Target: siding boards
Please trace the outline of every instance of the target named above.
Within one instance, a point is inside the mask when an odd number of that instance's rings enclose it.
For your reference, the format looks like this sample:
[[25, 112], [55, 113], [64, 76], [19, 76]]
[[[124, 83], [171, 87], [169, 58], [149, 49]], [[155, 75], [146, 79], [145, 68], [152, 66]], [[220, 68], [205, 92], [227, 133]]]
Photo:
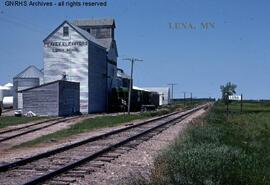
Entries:
[[38, 115], [61, 116], [65, 116], [74, 114], [79, 112], [80, 108], [80, 98], [79, 91], [80, 86], [79, 83], [70, 82], [64, 81], [57, 81], [54, 82], [23, 91], [23, 103], [24, 101], [23, 112], [24, 114], [31, 111]]
[[76, 113], [80, 112], [80, 87], [79, 83], [72, 83], [64, 81], [62, 81], [60, 82], [59, 91], [59, 115], [67, 115]]
[[[62, 46], [47, 46], [44, 43], [44, 77], [45, 83], [53, 82], [53, 81], [62, 79], [62, 74], [65, 73], [69, 81], [78, 82], [80, 83], [80, 111], [84, 113], [88, 113], [88, 95], [89, 91], [88, 84], [88, 44], [83, 46], [68, 46], [70, 47]], [[86, 42], [88, 41], [79, 34], [71, 27], [67, 24], [65, 24], [57, 30], [47, 41], [48, 43], [51, 42]], [[69, 37], [63, 37], [63, 27], [69, 27], [69, 33], [70, 33]], [[71, 52], [54, 52], [53, 49], [65, 49], [76, 50]]]
[[18, 109], [22, 109], [23, 107], [23, 101], [21, 93], [17, 93], [17, 91], [19, 91], [30, 88], [41, 85], [40, 84], [40, 79], [38, 78], [15, 78], [13, 79], [14, 89], [14, 101], [13, 105], [15, 110]]
[[[53, 82], [53, 81], [62, 79], [62, 74], [65, 73], [69, 81], [78, 82], [80, 83], [80, 110], [82, 113], [86, 113], [103, 112], [107, 111], [107, 100], [108, 88], [107, 81], [110, 81], [110, 88], [116, 73], [116, 66], [114, 66], [114, 70], [110, 68], [111, 74], [110, 73], [111, 79], [108, 78], [107, 63], [107, 53], [106, 49], [98, 45], [93, 42], [88, 40], [80, 34], [68, 24], [65, 23], [54, 31], [52, 35], [48, 38], [44, 44], [44, 77], [45, 83]], [[80, 46], [75, 45], [73, 46], [52, 46], [46, 43], [51, 43], [52, 42], [66, 43], [69, 42], [87, 42], [87, 44]], [[69, 37], [63, 37], [63, 27], [65, 26], [69, 27], [69, 31], [70, 33]], [[54, 49], [61, 49], [65, 50], [68, 48], [72, 52], [54, 52]]]
[[24, 102], [23, 111], [24, 115], [26, 112], [31, 111], [38, 115], [43, 115], [58, 116], [59, 111], [58, 106], [59, 99], [58, 86], [58, 82], [54, 84], [47, 85], [45, 86], [39, 87], [26, 91], [23, 92], [23, 100]]
[[89, 105], [89, 113], [96, 112], [103, 112], [107, 111], [107, 68], [106, 51], [103, 49], [96, 47], [92, 44], [89, 44], [89, 77], [88, 75], [89, 81]]

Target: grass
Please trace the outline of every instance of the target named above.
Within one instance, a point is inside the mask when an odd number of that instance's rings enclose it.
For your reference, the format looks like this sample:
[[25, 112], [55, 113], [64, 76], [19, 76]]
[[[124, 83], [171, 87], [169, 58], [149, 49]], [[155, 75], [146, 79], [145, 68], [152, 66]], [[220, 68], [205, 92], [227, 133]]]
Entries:
[[244, 103], [244, 110], [241, 114], [239, 104], [234, 104], [230, 105], [231, 112], [227, 118], [224, 105], [217, 102], [211, 112], [202, 120], [202, 124], [191, 125], [187, 130], [184, 135], [180, 136], [177, 140], [157, 157], [154, 163], [154, 168], [150, 180], [140, 179], [129, 183], [129, 184], [152, 185], [161, 185], [165, 184], [178, 185], [270, 185], [270, 104], [261, 102], [259, 103]]
[[19, 124], [23, 124], [38, 120], [45, 119], [44, 117], [17, 117], [8, 116], [4, 117], [0, 117], [0, 129], [3, 128], [10, 126], [19, 125]]
[[[177, 104], [175, 105], [166, 107], [161, 109], [157, 111], [140, 113], [140, 114], [129, 115], [109, 116], [104, 116], [100, 117], [92, 118], [86, 120], [71, 126], [70, 128], [65, 129], [46, 135], [40, 137], [30, 141], [20, 144], [19, 147], [32, 147], [38, 144], [51, 142], [59, 140], [82, 133], [88, 132], [97, 129], [102, 128], [111, 127], [123, 124], [131, 121], [149, 118], [166, 114], [182, 108], [184, 107], [183, 104]], [[195, 102], [193, 105], [189, 105], [184, 108], [190, 108], [190, 107], [195, 105]], [[17, 147], [19, 146], [14, 146]]]
[[147, 116], [139, 115], [134, 115], [126, 116], [123, 115], [119, 116], [109, 116], [99, 117], [91, 119], [86, 120], [80, 123], [73, 125], [69, 128], [65, 129], [46, 135], [40, 137], [36, 139], [20, 144], [21, 147], [30, 146], [34, 146], [38, 144], [60, 140], [68, 137], [82, 133], [84, 133], [95, 129], [116, 126], [129, 121], [140, 119], [147, 118]]

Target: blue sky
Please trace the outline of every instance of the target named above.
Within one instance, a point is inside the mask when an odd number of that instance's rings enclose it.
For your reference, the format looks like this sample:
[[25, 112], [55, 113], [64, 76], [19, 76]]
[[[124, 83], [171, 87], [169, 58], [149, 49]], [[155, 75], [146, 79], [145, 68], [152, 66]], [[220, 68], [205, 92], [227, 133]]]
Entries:
[[[116, 22], [116, 38], [119, 55], [118, 66], [122, 68], [128, 73], [130, 68], [129, 63], [120, 59], [128, 57], [137, 57], [145, 61], [136, 63], [134, 71], [135, 84], [141, 87], [148, 86], [167, 86], [168, 82], [178, 83], [175, 87], [175, 97], [183, 97], [182, 91], [192, 91], [195, 97], [220, 97], [219, 86], [229, 81], [238, 85], [237, 92], [243, 93], [245, 98], [259, 99], [270, 99], [269, 73], [270, 65], [270, 26], [269, 22], [270, 12], [270, 2], [266, 0], [255, 1], [237, 0], [147, 0], [108, 0], [108, 6], [104, 8], [53, 8], [5, 7], [2, 0], [0, 6], [0, 85], [12, 81], [13, 77], [29, 65], [35, 65], [42, 69], [43, 60], [42, 40], [61, 23], [65, 20], [96, 18], [114, 18]], [[197, 29], [170, 29], [169, 23], [189, 23], [197, 27]], [[200, 22], [210, 22], [215, 23], [215, 27], [207, 30], [200, 29]]]

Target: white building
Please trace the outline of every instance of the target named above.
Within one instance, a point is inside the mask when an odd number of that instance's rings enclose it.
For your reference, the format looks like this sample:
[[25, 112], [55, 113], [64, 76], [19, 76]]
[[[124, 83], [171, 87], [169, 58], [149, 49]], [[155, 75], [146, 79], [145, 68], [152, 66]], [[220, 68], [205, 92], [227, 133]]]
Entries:
[[48, 83], [53, 81], [62, 79], [64, 76], [68, 81], [80, 82], [80, 111], [86, 113], [99, 112], [103, 112], [107, 110], [108, 98], [108, 94], [112, 88], [116, 86], [117, 60], [118, 55], [117, 50], [116, 43], [114, 39], [114, 32], [115, 24], [113, 19], [105, 20], [80, 20], [72, 22], [65, 21], [52, 32], [44, 41], [44, 82]]
[[13, 94], [13, 84], [9, 83], [7, 84], [6, 84], [3, 86], [0, 85], [0, 102], [2, 102], [4, 97], [12, 96]]
[[149, 91], [156, 92], [159, 94], [159, 105], [165, 105], [169, 104], [171, 100], [170, 99], [170, 88], [168, 87], [143, 87], [143, 89], [145, 89]]

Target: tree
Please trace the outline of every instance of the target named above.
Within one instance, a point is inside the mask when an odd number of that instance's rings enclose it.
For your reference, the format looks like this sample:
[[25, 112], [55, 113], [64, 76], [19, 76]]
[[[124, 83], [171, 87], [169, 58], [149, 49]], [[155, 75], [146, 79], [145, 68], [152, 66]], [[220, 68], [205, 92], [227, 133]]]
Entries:
[[222, 94], [222, 98], [223, 102], [227, 105], [230, 103], [229, 98], [229, 96], [235, 94], [236, 92], [237, 85], [234, 84], [230, 82], [229, 82], [225, 85], [221, 85], [220, 87]]

